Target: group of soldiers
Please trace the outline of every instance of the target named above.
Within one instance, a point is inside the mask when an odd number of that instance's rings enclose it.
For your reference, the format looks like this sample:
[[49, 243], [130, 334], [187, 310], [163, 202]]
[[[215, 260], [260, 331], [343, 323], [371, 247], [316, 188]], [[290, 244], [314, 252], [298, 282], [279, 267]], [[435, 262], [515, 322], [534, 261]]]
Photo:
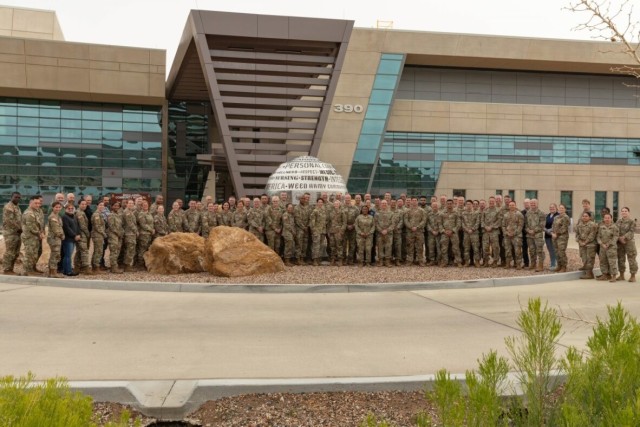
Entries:
[[[330, 195], [322, 193], [312, 206], [309, 192], [302, 195], [295, 206], [289, 202], [287, 192], [276, 196], [263, 195], [252, 199], [231, 197], [220, 205], [207, 196], [202, 202], [191, 200], [185, 210], [181, 199], [173, 202], [171, 211], [165, 216], [163, 197], [159, 194], [151, 205], [143, 197], [110, 204], [109, 196], [101, 199], [92, 213], [92, 196], [84, 196], [76, 206], [74, 194], [56, 196], [48, 220], [48, 242], [51, 249], [48, 276], [96, 274], [107, 270], [104, 258], [105, 250], [109, 248], [109, 266], [112, 273], [144, 269], [144, 255], [155, 238], [174, 232], [195, 233], [207, 238], [212, 227], [228, 226], [246, 229], [280, 255], [287, 266], [311, 263], [318, 266], [324, 257], [333, 265], [398, 265], [525, 268], [539, 272], [544, 271], [545, 239], [553, 267], [557, 258], [556, 272], [567, 271], [567, 248], [571, 221], [564, 206], [552, 204], [548, 215], [540, 209], [536, 199], [525, 199], [522, 211], [509, 196], [496, 195], [484, 200], [466, 200], [462, 197], [408, 197], [404, 194], [395, 200], [389, 192], [381, 196], [340, 194]], [[575, 229], [585, 272], [582, 278], [593, 278], [593, 266], [596, 252], [600, 254], [602, 275], [598, 279], [624, 280], [625, 256], [629, 258], [631, 281], [635, 281], [637, 269], [633, 236], [635, 225], [626, 207], [618, 224], [611, 224], [611, 217], [597, 225], [584, 200], [585, 214]], [[3, 273], [11, 274], [22, 244], [24, 248], [24, 274], [36, 275], [35, 264], [42, 251], [41, 243], [45, 236], [45, 224], [40, 195], [32, 197], [28, 208], [22, 214], [18, 206], [21, 195], [15, 193], [4, 209], [3, 222], [7, 248], [3, 261]]]

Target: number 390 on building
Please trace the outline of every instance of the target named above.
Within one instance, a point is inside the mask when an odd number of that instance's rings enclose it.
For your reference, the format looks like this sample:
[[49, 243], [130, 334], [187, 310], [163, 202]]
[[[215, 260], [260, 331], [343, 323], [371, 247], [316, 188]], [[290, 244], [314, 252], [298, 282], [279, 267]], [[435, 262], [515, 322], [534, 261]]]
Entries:
[[334, 104], [334, 112], [341, 113], [362, 113], [364, 109], [362, 105], [358, 104], [352, 105], [354, 104]]

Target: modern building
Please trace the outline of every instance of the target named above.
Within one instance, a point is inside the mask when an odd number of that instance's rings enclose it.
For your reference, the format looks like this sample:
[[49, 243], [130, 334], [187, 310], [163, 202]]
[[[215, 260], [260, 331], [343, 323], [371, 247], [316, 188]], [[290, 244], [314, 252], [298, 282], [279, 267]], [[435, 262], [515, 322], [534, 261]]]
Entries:
[[[261, 194], [269, 176], [281, 163], [306, 154], [332, 164], [347, 181], [350, 192], [464, 195], [475, 200], [499, 193], [512, 195], [517, 201], [537, 196], [545, 210], [550, 202], [563, 202], [577, 218], [582, 198], [591, 200], [594, 211], [606, 205], [615, 211], [629, 205], [634, 217], [640, 209], [640, 99], [634, 78], [611, 72], [611, 65], [635, 65], [616, 43], [353, 28], [353, 21], [244, 14], [194, 10], [190, 14], [165, 84], [164, 51], [63, 42], [59, 24], [49, 12], [0, 9], [0, 162], [0, 168], [7, 171], [0, 186], [0, 198], [5, 201], [11, 191], [48, 194], [63, 191], [102, 193], [127, 191], [164, 192], [168, 199]], [[24, 13], [42, 14], [43, 31], [26, 24], [37, 20], [19, 17]], [[51, 40], [32, 40], [32, 33]]]

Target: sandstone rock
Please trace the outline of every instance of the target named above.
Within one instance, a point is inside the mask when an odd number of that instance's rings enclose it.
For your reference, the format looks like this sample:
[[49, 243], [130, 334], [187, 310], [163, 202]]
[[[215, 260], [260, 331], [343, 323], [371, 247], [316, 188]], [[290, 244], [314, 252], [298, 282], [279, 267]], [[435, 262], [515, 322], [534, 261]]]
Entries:
[[284, 263], [277, 254], [248, 231], [235, 227], [220, 226], [212, 229], [208, 238], [205, 243], [205, 270], [216, 276], [233, 277], [272, 273], [284, 271]]
[[205, 241], [203, 237], [193, 233], [170, 233], [172, 234], [155, 239], [148, 251], [144, 256], [145, 263], [148, 271], [157, 274], [172, 274], [204, 272], [204, 245]]

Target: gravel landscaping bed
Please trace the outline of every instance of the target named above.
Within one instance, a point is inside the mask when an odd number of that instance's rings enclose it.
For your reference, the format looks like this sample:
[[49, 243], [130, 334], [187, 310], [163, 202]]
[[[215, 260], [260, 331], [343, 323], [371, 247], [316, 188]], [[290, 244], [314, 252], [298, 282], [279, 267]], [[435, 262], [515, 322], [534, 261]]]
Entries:
[[[423, 391], [407, 392], [338, 392], [294, 394], [288, 393], [250, 394], [205, 402], [198, 410], [186, 417], [185, 421], [197, 426], [244, 427], [258, 426], [305, 427], [342, 427], [359, 426], [369, 416], [375, 417], [378, 422], [384, 420], [394, 427], [414, 426], [416, 417], [421, 412], [433, 414], [433, 408], [425, 398]], [[95, 403], [93, 412], [98, 415], [99, 425], [104, 425], [109, 421], [115, 421], [123, 409], [129, 409], [143, 426], [152, 425], [155, 420], [145, 417], [125, 406], [111, 403]]]

